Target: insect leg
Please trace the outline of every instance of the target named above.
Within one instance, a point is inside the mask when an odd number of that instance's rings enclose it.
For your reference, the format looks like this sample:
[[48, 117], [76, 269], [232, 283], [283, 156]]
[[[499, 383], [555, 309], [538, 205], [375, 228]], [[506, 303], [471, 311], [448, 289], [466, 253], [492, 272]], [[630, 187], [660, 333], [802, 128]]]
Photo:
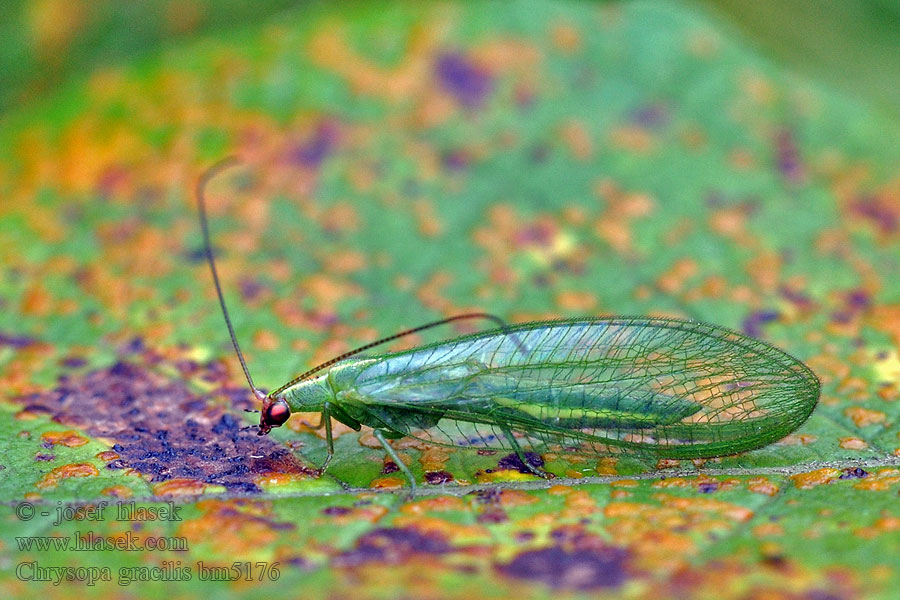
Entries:
[[320, 475], [324, 473], [332, 459], [334, 455], [334, 444], [333, 440], [331, 419], [329, 409], [329, 404], [326, 402], [321, 414], [320, 427], [324, 424], [326, 436], [327, 454], [324, 462], [318, 470]]
[[502, 431], [507, 441], [511, 446], [517, 456], [520, 460], [530, 472], [542, 478], [547, 479], [551, 478], [554, 476], [541, 468], [531, 464], [526, 455], [510, 430], [504, 428]]
[[414, 493], [416, 489], [416, 485], [414, 476], [404, 462], [399, 457], [394, 449], [389, 444], [379, 429], [375, 429], [373, 433], [374, 437], [379, 441], [388, 455], [409, 480], [410, 484], [410, 494]]

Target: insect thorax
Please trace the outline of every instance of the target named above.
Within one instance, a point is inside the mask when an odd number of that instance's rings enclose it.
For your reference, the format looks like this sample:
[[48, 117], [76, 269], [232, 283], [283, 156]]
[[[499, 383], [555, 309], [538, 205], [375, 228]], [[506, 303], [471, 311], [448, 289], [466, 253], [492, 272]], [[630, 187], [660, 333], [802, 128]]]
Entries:
[[288, 403], [293, 412], [319, 412], [323, 410], [326, 402], [334, 402], [338, 393], [352, 388], [358, 374], [371, 360], [358, 360], [350, 359], [337, 364], [321, 374], [306, 380], [298, 382], [284, 390], [281, 395]]

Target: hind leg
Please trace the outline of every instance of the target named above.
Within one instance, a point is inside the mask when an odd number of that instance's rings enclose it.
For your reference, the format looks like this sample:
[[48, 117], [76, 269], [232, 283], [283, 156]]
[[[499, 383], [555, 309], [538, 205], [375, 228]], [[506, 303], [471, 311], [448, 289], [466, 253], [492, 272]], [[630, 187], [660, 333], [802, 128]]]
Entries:
[[553, 478], [554, 475], [537, 466], [531, 464], [527, 457], [527, 456], [513, 435], [511, 431], [507, 429], [502, 429], [503, 433], [506, 440], [520, 460], [531, 473], [542, 478], [547, 479]]
[[412, 473], [403, 461], [399, 457], [394, 449], [390, 446], [380, 429], [375, 429], [373, 433], [374, 437], [377, 439], [391, 459], [404, 474], [407, 478], [410, 484], [410, 495], [414, 495], [416, 488], [416, 484], [415, 479]]

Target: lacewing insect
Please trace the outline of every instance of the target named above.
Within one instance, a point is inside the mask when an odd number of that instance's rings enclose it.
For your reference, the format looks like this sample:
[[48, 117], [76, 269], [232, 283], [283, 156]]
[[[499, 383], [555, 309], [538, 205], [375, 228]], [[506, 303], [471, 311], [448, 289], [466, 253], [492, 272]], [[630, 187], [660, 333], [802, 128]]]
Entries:
[[[387, 440], [410, 437], [445, 446], [513, 451], [535, 475], [549, 476], [527, 460], [526, 450], [595, 454], [628, 453], [661, 458], [705, 458], [729, 455], [765, 446], [792, 432], [806, 420], [818, 401], [820, 385], [814, 373], [798, 359], [764, 342], [715, 325], [685, 320], [615, 316], [510, 324], [488, 313], [466, 314], [440, 320], [367, 344], [317, 366], [266, 395], [254, 385], [230, 321], [211, 249], [204, 197], [206, 182], [236, 161], [227, 158], [206, 171], [196, 189], [206, 254], [223, 315], [246, 379], [261, 404], [258, 432], [260, 436], [285, 423], [293, 412], [319, 412], [326, 436], [327, 456], [319, 472], [323, 473], [334, 455], [331, 418], [358, 430], [369, 426], [387, 454], [415, 487], [415, 478]], [[363, 355], [365, 351], [401, 337], [453, 321], [475, 318], [492, 319], [499, 328], [397, 352]]]

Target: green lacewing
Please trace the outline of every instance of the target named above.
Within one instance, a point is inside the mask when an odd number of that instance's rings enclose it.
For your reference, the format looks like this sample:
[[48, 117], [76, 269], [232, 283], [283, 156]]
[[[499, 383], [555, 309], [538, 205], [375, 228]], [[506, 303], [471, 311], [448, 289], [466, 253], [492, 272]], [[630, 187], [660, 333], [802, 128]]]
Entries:
[[[529, 460], [525, 452], [626, 453], [662, 458], [705, 458], [729, 455], [765, 446], [791, 433], [807, 419], [819, 399], [820, 385], [816, 376], [804, 363], [772, 345], [719, 326], [688, 320], [641, 317], [591, 317], [509, 325], [489, 313], [471, 313], [440, 320], [375, 341], [323, 363], [267, 394], [254, 385], [230, 321], [212, 253], [205, 210], [204, 187], [213, 176], [236, 161], [228, 158], [212, 167], [199, 181], [196, 190], [207, 258], [229, 334], [249, 385], [260, 402], [259, 436], [285, 423], [293, 412], [319, 412], [326, 435], [327, 457], [319, 472], [323, 473], [334, 454], [331, 418], [353, 428], [370, 427], [383, 448], [415, 488], [415, 479], [387, 440], [410, 437], [441, 446], [513, 451], [526, 467], [542, 477], [549, 475]], [[499, 325], [495, 329], [401, 351], [378, 354], [362, 353], [386, 342], [455, 320], [489, 318]]]

